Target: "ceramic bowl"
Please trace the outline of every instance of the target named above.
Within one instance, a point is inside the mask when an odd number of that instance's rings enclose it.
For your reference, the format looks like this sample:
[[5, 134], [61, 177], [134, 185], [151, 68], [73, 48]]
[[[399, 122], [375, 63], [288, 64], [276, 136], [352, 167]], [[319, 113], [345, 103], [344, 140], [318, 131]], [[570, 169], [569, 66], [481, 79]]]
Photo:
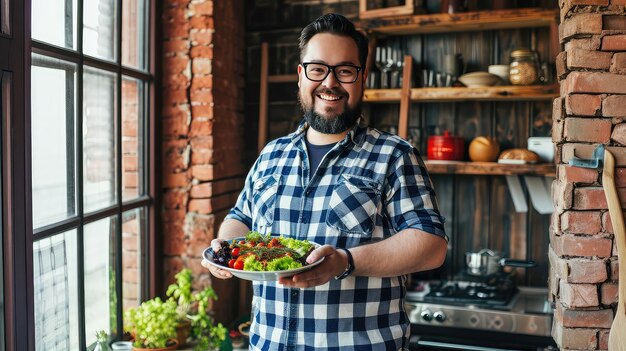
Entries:
[[468, 87], [479, 87], [492, 86], [496, 84], [500, 81], [500, 77], [496, 75], [485, 72], [472, 72], [463, 75], [459, 77], [459, 81]]
[[502, 79], [503, 83], [508, 84], [509, 82], [509, 73], [510, 69], [509, 65], [492, 65], [488, 66], [488, 72], [495, 75], [499, 76]]

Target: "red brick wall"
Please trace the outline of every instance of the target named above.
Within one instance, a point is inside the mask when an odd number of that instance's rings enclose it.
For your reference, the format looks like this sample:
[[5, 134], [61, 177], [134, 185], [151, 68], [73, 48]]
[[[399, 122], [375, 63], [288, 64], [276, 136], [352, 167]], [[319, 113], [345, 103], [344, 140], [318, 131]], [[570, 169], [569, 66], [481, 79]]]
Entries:
[[242, 187], [246, 170], [242, 163], [244, 117], [243, 112], [243, 59], [244, 47], [243, 0], [230, 1], [164, 0], [162, 20], [163, 30], [163, 88], [162, 92], [163, 104], [161, 109], [163, 161], [163, 209], [162, 214], [163, 232], [164, 282], [165, 286], [173, 281], [173, 275], [183, 267], [190, 267], [196, 276], [197, 287], [208, 284], [210, 277], [206, 270], [200, 266], [202, 250], [208, 246], [224, 216], [234, 203]]
[[575, 155], [582, 158], [589, 158], [597, 144], [606, 144], [617, 160], [616, 180], [622, 207], [626, 208], [626, 124], [626, 9], [624, 0], [561, 0], [561, 24], [559, 30], [563, 50], [557, 58], [557, 71], [561, 85], [561, 97], [554, 100], [553, 121], [553, 139], [557, 146], [558, 177], [553, 186], [553, 196], [557, 210], [552, 219], [549, 256], [551, 264], [549, 286], [556, 310], [552, 335], [562, 349], [590, 350], [607, 349], [608, 335], [616, 308], [618, 270], [615, 243], [602, 187], [600, 171], [569, 166], [568, 161]]

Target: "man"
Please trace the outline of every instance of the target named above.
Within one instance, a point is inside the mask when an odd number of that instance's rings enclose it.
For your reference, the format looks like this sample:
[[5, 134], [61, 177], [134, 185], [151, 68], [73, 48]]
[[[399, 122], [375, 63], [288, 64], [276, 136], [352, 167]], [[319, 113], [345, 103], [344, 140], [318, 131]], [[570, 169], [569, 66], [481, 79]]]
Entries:
[[[445, 258], [447, 242], [431, 183], [417, 151], [402, 139], [366, 126], [361, 121], [361, 106], [367, 73], [365, 66], [368, 50], [367, 40], [344, 16], [329, 14], [319, 18], [304, 28], [300, 36], [299, 99], [305, 118], [296, 132], [267, 144], [249, 174], [237, 203], [221, 225], [218, 236], [212, 243], [213, 250], [219, 250], [221, 241], [245, 235], [249, 230], [310, 240], [324, 245], [311, 253], [307, 260], [310, 264], [324, 256], [323, 262], [309, 271], [274, 282], [255, 282], [250, 335], [251, 349], [272, 350], [391, 350], [408, 349], [409, 323], [404, 307], [404, 285], [409, 273], [437, 268]], [[231, 273], [205, 264], [217, 278], [231, 278]]]

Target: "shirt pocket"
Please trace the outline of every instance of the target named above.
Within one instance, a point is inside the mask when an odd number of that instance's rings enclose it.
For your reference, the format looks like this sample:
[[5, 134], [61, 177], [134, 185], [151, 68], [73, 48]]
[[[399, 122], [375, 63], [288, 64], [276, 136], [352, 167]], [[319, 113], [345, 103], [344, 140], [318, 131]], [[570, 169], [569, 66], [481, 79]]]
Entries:
[[275, 206], [279, 181], [279, 176], [275, 175], [270, 175], [258, 179], [254, 182], [252, 198], [253, 202], [253, 223], [255, 223], [258, 231], [264, 232], [266, 228], [271, 226], [274, 220]]
[[341, 175], [337, 185], [335, 185], [329, 204], [328, 214], [326, 220], [326, 224], [331, 227], [344, 233], [370, 236], [375, 228], [376, 222], [376, 216], [381, 199], [381, 184], [372, 179], [364, 177], [351, 175]]

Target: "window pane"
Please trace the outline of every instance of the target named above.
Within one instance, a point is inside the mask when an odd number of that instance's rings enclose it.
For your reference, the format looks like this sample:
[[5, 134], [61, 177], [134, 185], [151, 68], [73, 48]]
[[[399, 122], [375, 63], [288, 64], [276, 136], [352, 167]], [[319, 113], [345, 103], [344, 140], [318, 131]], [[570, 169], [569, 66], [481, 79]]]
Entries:
[[75, 0], [32, 0], [32, 38], [58, 46], [72, 49], [76, 49], [76, 14], [77, 9]]
[[145, 209], [141, 208], [125, 212], [122, 216], [122, 257], [123, 262], [122, 273], [123, 295], [123, 310], [125, 311], [130, 308], [138, 306], [140, 302], [142, 288], [141, 281], [141, 277], [148, 272], [143, 272], [142, 259], [142, 250], [143, 240], [146, 236], [146, 213]]
[[[9, 115], [10, 111], [9, 106], [11, 96], [10, 91], [12, 83], [11, 81], [12, 77], [11, 73], [4, 71], [0, 71], [0, 122], [0, 126], [3, 126], [0, 129], [0, 155], [4, 154], [2, 149], [3, 143], [2, 136], [4, 136], [3, 127], [4, 129], [4, 121], [9, 120], [10, 116]], [[2, 241], [0, 239], [0, 316], [4, 316], [4, 283], [3, 254], [4, 250]], [[5, 350], [5, 333], [4, 318], [0, 318], [0, 350]], [[0, 201], [0, 236], [4, 237], [2, 230], [3, 226], [3, 222], [2, 213], [3, 215], [2, 201]], [[2, 186], [0, 184], [0, 199], [4, 199]], [[4, 165], [0, 164], [0, 173], [1, 175]]]
[[32, 122], [31, 130], [32, 136], [32, 186], [33, 226], [36, 228], [68, 218], [76, 213], [75, 181], [75, 91], [76, 67], [70, 63], [38, 55], [33, 55], [31, 98]]
[[83, 4], [83, 50], [85, 54], [113, 61], [116, 57], [116, 8], [117, 0], [85, 0]]
[[11, 35], [11, 24], [10, 20], [11, 18], [9, 15], [9, 0], [0, 0], [0, 33], [9, 36]]
[[117, 99], [115, 95], [116, 77], [113, 73], [87, 67], [84, 72], [83, 113], [83, 162], [84, 180], [83, 191], [85, 213], [115, 204], [117, 196], [116, 179], [116, 150], [115, 115]]
[[113, 216], [89, 224], [84, 227], [84, 281], [85, 303], [85, 327], [86, 345], [90, 345], [96, 342], [95, 332], [103, 330], [109, 334], [116, 329], [116, 307], [117, 303], [115, 277], [115, 244], [116, 220]]
[[123, 154], [122, 171], [122, 192], [123, 200], [129, 200], [135, 198], [144, 193], [145, 186], [143, 183], [143, 133], [141, 120], [145, 120], [143, 105], [144, 97], [144, 93], [143, 84], [140, 80], [124, 77], [122, 81], [122, 150]]
[[147, 11], [145, 0], [125, 0], [122, 4], [122, 61], [123, 65], [139, 68], [145, 68], [145, 54], [146, 50], [145, 43], [145, 19]]
[[78, 322], [77, 249], [76, 232], [74, 230], [37, 241], [33, 245], [33, 253], [35, 332], [35, 350], [42, 350], [65, 351], [78, 349], [78, 333], [79, 327]]

